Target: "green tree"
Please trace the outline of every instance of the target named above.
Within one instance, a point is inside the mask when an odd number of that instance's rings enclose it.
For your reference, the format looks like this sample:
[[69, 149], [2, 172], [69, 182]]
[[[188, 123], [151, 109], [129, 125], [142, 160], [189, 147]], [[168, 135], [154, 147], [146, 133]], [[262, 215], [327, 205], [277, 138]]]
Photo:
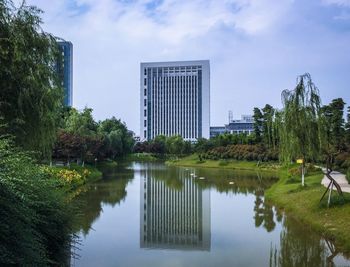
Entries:
[[167, 153], [170, 154], [179, 155], [183, 154], [184, 150], [184, 142], [183, 138], [179, 135], [175, 135], [175, 136], [168, 137], [166, 141], [166, 145]]
[[263, 119], [262, 123], [263, 135], [264, 144], [270, 148], [273, 146], [273, 125], [274, 109], [271, 105], [267, 104], [266, 104], [264, 108], [262, 109], [263, 113], [262, 115]]
[[350, 106], [348, 106], [347, 113], [347, 123], [345, 125], [345, 133], [346, 141], [349, 147], [350, 145]]
[[345, 104], [342, 98], [336, 98], [338, 99], [333, 99], [331, 103], [330, 104], [323, 107], [322, 108], [323, 112], [325, 115], [327, 119], [327, 124], [330, 136], [333, 140], [332, 139], [332, 144], [334, 145], [337, 150], [341, 150], [344, 145], [345, 130], [344, 129], [344, 108]]
[[165, 154], [166, 152], [166, 136], [162, 135], [158, 135], [152, 140], [151, 144], [152, 148], [151, 147], [151, 152], [159, 154]]
[[69, 111], [69, 115], [66, 119], [65, 126], [65, 130], [70, 133], [76, 134], [82, 136], [91, 136], [96, 135], [98, 126], [96, 122], [95, 122], [93, 118], [92, 113], [93, 109], [85, 107], [83, 111], [81, 112], [73, 108]]
[[23, 2], [20, 8], [15, 8], [12, 0], [0, 0], [0, 114], [0, 118], [5, 126], [0, 133], [13, 135], [17, 144], [28, 150], [40, 151], [43, 157], [49, 157], [56, 137], [59, 110], [62, 106], [63, 92], [58, 82], [58, 78], [55, 69], [55, 65], [58, 54], [56, 39], [52, 35], [42, 31], [41, 26], [40, 10]]
[[254, 132], [255, 138], [257, 143], [260, 143], [262, 141], [262, 137], [263, 121], [263, 116], [261, 111], [259, 108], [255, 107], [253, 111], [254, 125]]
[[100, 135], [104, 136], [105, 141], [105, 145], [107, 156], [113, 159], [117, 157], [123, 156], [131, 152], [134, 145], [133, 133], [127, 129], [126, 125], [122, 122], [114, 117], [110, 118], [112, 119], [107, 119], [99, 123], [98, 127], [98, 131]]
[[296, 86], [294, 90], [285, 90], [282, 92], [282, 96], [284, 108], [282, 122], [283, 120], [283, 126], [281, 130], [281, 149], [280, 156], [282, 160], [289, 163], [297, 158], [301, 158], [303, 160], [302, 167], [302, 185], [304, 185], [304, 177], [305, 161], [310, 160], [317, 159], [320, 151], [319, 119], [320, 109], [320, 102], [321, 102], [318, 89], [312, 81], [310, 74], [306, 73], [298, 77]]

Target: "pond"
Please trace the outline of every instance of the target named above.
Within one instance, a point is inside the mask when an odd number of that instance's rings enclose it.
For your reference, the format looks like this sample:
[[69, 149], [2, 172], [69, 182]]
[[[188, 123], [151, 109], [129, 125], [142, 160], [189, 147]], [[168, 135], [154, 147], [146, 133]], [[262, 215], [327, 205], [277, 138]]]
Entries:
[[330, 241], [282, 213], [264, 201], [264, 191], [274, 183], [277, 178], [253, 172], [200, 168], [168, 167], [162, 163], [139, 163], [133, 162], [117, 167], [105, 169], [103, 179], [89, 186], [88, 190], [79, 196], [75, 204], [79, 209], [79, 219], [74, 233], [78, 236], [78, 241], [72, 245], [72, 257], [70, 261], [71, 266], [150, 266], [154, 267], [161, 266], [286, 266], [350, 266], [350, 261], [339, 252]]

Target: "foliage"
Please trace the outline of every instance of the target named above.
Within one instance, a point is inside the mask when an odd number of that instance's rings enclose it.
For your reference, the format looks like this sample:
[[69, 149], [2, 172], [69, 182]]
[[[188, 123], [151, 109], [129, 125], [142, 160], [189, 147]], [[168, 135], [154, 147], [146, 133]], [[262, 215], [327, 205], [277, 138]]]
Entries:
[[214, 148], [210, 150], [203, 154], [202, 153], [203, 158], [216, 160], [219, 159], [233, 159], [238, 160], [257, 161], [261, 161], [278, 160], [278, 151], [271, 149], [267, 149], [263, 146], [259, 145], [229, 145], [227, 146], [223, 146]]
[[97, 124], [94, 120], [92, 116], [92, 109], [90, 108], [85, 107], [82, 112], [80, 112], [73, 108], [71, 108], [67, 117], [66, 116], [65, 126], [64, 128], [66, 132], [81, 136], [92, 136], [96, 134], [97, 130]]
[[70, 190], [74, 189], [86, 183], [87, 179], [91, 174], [91, 172], [87, 168], [83, 168], [79, 170], [73, 169], [61, 168], [55, 167], [41, 166], [42, 170], [49, 175], [51, 179], [59, 180], [58, 181], [60, 185], [60, 186], [66, 188]]
[[58, 131], [57, 140], [54, 147], [53, 152], [53, 158], [60, 160], [64, 160], [69, 162], [74, 159], [79, 159], [84, 160], [88, 162], [93, 163], [95, 158], [103, 159], [105, 156], [101, 150], [103, 146], [103, 139], [99, 136], [83, 136], [76, 134], [67, 132], [63, 130]]
[[256, 142], [260, 143], [262, 140], [263, 122], [263, 116], [261, 111], [259, 108], [255, 107], [253, 111], [254, 125], [254, 130], [255, 138]]
[[151, 153], [161, 155], [167, 154], [178, 155], [184, 155], [192, 153], [192, 146], [190, 141], [185, 141], [181, 136], [177, 135], [168, 137], [161, 135], [150, 141], [142, 142], [137, 143], [134, 148], [134, 153]]
[[58, 131], [57, 140], [55, 144], [53, 155], [54, 159], [63, 160], [69, 162], [72, 160], [80, 160], [84, 162], [94, 163], [95, 160], [116, 159], [117, 157], [121, 157], [131, 152], [134, 144], [133, 133], [127, 129], [126, 125], [114, 117], [100, 122], [95, 122], [92, 115], [92, 109], [86, 107], [81, 113], [72, 107], [67, 114], [67, 112], [63, 115], [64, 121], [62, 128]]
[[62, 105], [63, 92], [58, 82], [55, 66], [58, 54], [58, 48], [55, 38], [41, 29], [42, 20], [39, 15], [41, 11], [35, 7], [26, 5], [24, 1], [19, 8], [15, 8], [11, 0], [0, 0], [0, 105], [0, 118], [5, 127], [0, 130], [0, 134], [10, 134], [15, 136], [15, 142], [27, 150], [33, 150], [40, 151], [42, 156], [46, 158], [50, 156], [56, 134], [59, 111]]
[[321, 149], [322, 153], [325, 157], [325, 160], [327, 163], [328, 168], [332, 168], [334, 161], [338, 154], [345, 150], [345, 135], [343, 114], [344, 106], [345, 104], [341, 98], [337, 98], [332, 101], [329, 105], [326, 105], [321, 108], [321, 114], [320, 121], [321, 129], [320, 133], [321, 137]]
[[134, 145], [134, 141], [132, 132], [128, 130], [125, 124], [118, 120], [114, 117], [110, 118], [112, 119], [107, 119], [99, 123], [98, 128], [98, 132], [104, 139], [104, 146], [103, 148], [105, 157], [112, 159], [119, 157], [125, 156], [127, 154], [131, 152]]
[[71, 213], [66, 204], [64, 195], [61, 191], [57, 189], [58, 184], [56, 180], [52, 180], [49, 175], [35, 164], [29, 155], [13, 147], [12, 142], [6, 139], [0, 139], [0, 241], [0, 265], [35, 266], [60, 265], [69, 252], [70, 235], [71, 227]]
[[350, 106], [348, 106], [347, 113], [347, 123], [345, 125], [345, 136], [347, 144], [350, 145]]
[[285, 90], [282, 93], [284, 108], [282, 121], [283, 121], [281, 132], [281, 151], [280, 155], [282, 160], [287, 163], [299, 157], [304, 160], [316, 160], [318, 157], [320, 149], [319, 134], [319, 125], [318, 121], [320, 110], [320, 99], [318, 90], [312, 81], [310, 74], [307, 73], [298, 77], [297, 85], [293, 91]]
[[150, 153], [132, 153], [125, 157], [125, 160], [128, 161], [147, 161], [147, 162], [151, 161], [155, 161], [160, 160], [152, 154]]
[[264, 108], [262, 109], [263, 113], [263, 125], [262, 123], [263, 131], [263, 136], [264, 144], [265, 144], [270, 148], [275, 146], [273, 135], [273, 119], [275, 110], [274, 109], [271, 105], [267, 104], [266, 104]]

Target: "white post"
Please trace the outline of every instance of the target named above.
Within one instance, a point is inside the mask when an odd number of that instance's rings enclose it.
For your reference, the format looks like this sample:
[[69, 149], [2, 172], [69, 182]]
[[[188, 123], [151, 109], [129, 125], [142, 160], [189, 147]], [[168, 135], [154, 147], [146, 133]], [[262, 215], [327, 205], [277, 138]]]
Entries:
[[304, 186], [304, 181], [305, 177], [304, 172], [304, 164], [302, 164], [302, 186]]
[[333, 181], [331, 181], [331, 185], [328, 198], [328, 208], [330, 204], [331, 195], [333, 188]]

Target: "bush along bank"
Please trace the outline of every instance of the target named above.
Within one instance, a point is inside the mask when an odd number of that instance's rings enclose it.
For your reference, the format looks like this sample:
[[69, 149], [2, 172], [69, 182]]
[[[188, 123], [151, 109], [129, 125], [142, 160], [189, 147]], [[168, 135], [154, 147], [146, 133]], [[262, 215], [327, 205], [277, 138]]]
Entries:
[[49, 176], [51, 180], [55, 181], [58, 189], [66, 193], [66, 199], [68, 202], [83, 192], [88, 190], [87, 184], [98, 180], [102, 178], [102, 172], [96, 168], [89, 165], [81, 166], [76, 164], [72, 164], [68, 167], [58, 167], [54, 166], [52, 167], [45, 165], [39, 167]]
[[0, 242], [0, 265], [35, 266], [44, 266], [61, 265], [70, 255], [70, 245], [73, 213], [66, 201], [66, 194], [64, 190], [60, 190], [61, 181], [57, 179], [53, 179], [51, 175], [35, 162], [30, 155], [14, 147], [9, 139], [0, 139]]
[[269, 149], [261, 145], [229, 145], [227, 146], [222, 146], [211, 149], [206, 152], [200, 155], [205, 159], [211, 159], [215, 160], [220, 159], [232, 159], [236, 160], [259, 161], [278, 161], [278, 149]]

